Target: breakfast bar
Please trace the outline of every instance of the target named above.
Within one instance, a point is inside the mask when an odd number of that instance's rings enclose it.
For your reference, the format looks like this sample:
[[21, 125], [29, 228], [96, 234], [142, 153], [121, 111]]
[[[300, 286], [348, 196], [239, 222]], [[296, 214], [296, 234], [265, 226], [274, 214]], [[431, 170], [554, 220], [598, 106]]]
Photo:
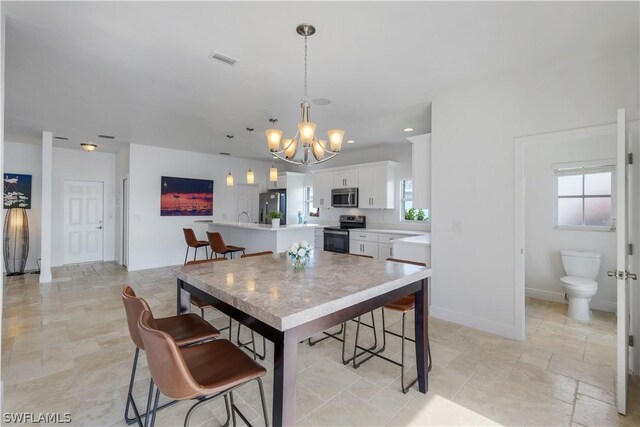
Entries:
[[382, 261], [329, 252], [315, 251], [305, 269], [295, 270], [286, 254], [279, 254], [181, 267], [174, 272], [177, 278], [177, 313], [190, 312], [190, 294], [210, 303], [217, 309], [274, 342], [273, 426], [295, 425], [296, 367], [298, 344], [305, 339], [410, 294], [415, 294], [415, 341], [419, 392], [426, 393], [428, 388], [427, 352], [428, 338], [428, 310], [427, 291], [431, 270], [420, 266]]

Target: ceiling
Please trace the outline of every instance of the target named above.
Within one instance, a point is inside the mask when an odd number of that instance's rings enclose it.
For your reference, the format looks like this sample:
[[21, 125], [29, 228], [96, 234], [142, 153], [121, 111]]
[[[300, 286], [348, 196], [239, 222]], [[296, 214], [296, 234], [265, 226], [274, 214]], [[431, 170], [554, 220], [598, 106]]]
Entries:
[[[269, 118], [278, 118], [278, 127], [291, 137], [295, 131], [303, 89], [303, 39], [294, 32], [299, 23], [308, 22], [316, 25], [317, 33], [309, 39], [309, 98], [328, 98], [333, 102], [326, 106], [312, 105], [311, 116], [322, 133], [333, 127], [346, 129], [345, 138], [358, 141], [344, 149], [358, 149], [373, 145], [406, 143], [407, 136], [430, 130], [430, 105], [437, 93], [494, 76], [531, 68], [547, 66], [578, 55], [598, 55], [618, 49], [639, 48], [639, 4], [635, 2], [496, 2], [486, 3], [448, 2], [3, 2], [1, 11], [6, 17], [6, 111], [5, 132], [7, 140], [38, 143], [43, 129], [70, 139], [56, 145], [75, 147], [83, 140], [95, 140], [103, 150], [114, 151], [127, 142], [206, 152], [230, 152], [233, 156], [268, 159], [264, 134]], [[207, 58], [213, 49], [238, 60], [234, 67]], [[100, 140], [98, 133], [116, 136], [114, 141]], [[410, 134], [402, 132], [406, 126], [416, 129]], [[256, 129], [250, 136], [247, 127]]]

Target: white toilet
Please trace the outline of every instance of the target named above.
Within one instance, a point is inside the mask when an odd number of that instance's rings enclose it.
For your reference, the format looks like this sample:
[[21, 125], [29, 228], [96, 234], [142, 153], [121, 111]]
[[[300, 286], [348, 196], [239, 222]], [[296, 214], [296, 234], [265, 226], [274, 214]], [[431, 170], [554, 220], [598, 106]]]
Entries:
[[601, 261], [601, 255], [597, 253], [581, 251], [561, 250], [560, 252], [564, 269], [567, 275], [561, 278], [562, 285], [567, 296], [568, 302], [568, 316], [573, 319], [584, 321], [590, 321], [590, 311], [589, 304], [591, 299], [596, 293], [598, 289], [598, 284], [595, 280], [599, 272]]

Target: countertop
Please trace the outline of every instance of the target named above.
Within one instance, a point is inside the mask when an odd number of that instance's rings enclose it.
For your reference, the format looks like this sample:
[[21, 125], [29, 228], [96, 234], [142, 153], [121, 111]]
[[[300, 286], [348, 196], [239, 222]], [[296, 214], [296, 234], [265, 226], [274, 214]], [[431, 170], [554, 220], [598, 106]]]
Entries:
[[293, 230], [308, 229], [312, 230], [318, 228], [323, 227], [315, 224], [302, 224], [282, 225], [278, 227], [274, 228], [269, 224], [260, 224], [244, 222], [223, 221], [207, 220], [197, 220], [194, 222], [203, 223], [208, 223], [214, 225], [229, 227], [240, 228], [244, 228], [257, 230], [264, 231], [270, 231], [274, 232], [281, 231]]
[[378, 233], [385, 234], [392, 234], [405, 235], [410, 236], [423, 235], [428, 232], [424, 231], [410, 230], [385, 229], [367, 228], [369, 227], [362, 229], [356, 229], [356, 231], [362, 231]]
[[426, 233], [421, 235], [397, 239], [393, 239], [393, 244], [397, 243], [415, 245], [427, 246], [431, 246], [430, 237], [431, 239], [431, 233]]
[[323, 251], [313, 251], [308, 265], [302, 270], [294, 270], [286, 254], [277, 254], [181, 267], [175, 270], [175, 275], [188, 283], [281, 331], [290, 329], [320, 317], [336, 312], [417, 281], [431, 276], [431, 269], [407, 264], [393, 263]]

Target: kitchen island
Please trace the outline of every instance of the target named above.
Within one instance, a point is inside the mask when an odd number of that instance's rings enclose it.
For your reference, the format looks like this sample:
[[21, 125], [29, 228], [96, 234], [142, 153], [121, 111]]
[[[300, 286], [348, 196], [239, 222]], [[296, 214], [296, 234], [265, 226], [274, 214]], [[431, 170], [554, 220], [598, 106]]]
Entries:
[[274, 253], [285, 252], [292, 243], [303, 240], [309, 242], [312, 246], [315, 238], [315, 228], [322, 227], [314, 224], [303, 224], [285, 225], [273, 228], [270, 224], [260, 224], [245, 222], [215, 221], [208, 220], [195, 221], [201, 223], [208, 223], [208, 232], [220, 232], [226, 244], [245, 247], [247, 253], [266, 251], [273, 251]]

